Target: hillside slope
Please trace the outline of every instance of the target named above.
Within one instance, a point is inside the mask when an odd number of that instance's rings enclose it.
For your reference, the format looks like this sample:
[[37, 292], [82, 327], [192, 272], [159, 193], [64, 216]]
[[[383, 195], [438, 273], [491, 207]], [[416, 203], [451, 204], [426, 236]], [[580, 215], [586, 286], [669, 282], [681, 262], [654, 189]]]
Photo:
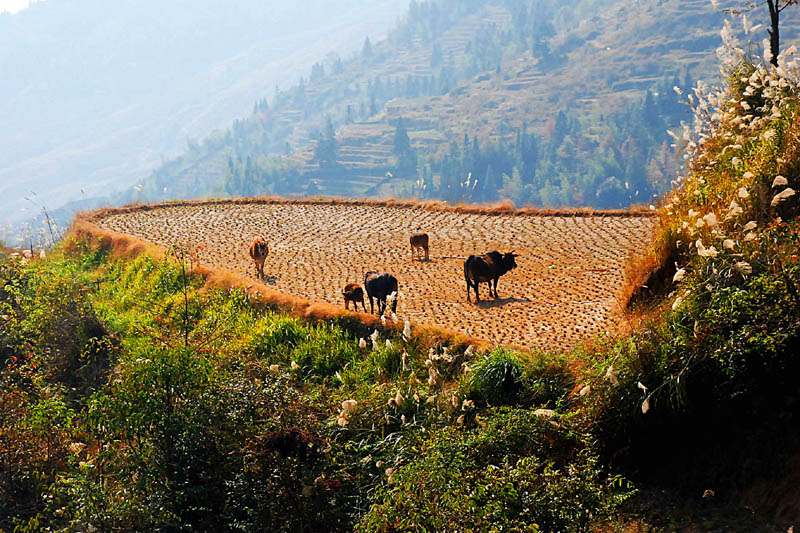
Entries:
[[[628, 3], [600, 2], [564, 3], [499, 0], [486, 3], [416, 2], [402, 24], [388, 38], [342, 64], [318, 66], [306, 83], [283, 93], [226, 132], [220, 133], [155, 172], [142, 194], [129, 196], [130, 200], [209, 195], [306, 194], [353, 196], [419, 196], [454, 200], [489, 201], [511, 196], [517, 204], [619, 206], [646, 201], [651, 194], [665, 191], [678, 166], [671, 155], [665, 130], [676, 127], [689, 116], [671, 89], [677, 85], [688, 91], [696, 79], [717, 80], [716, 54], [723, 11], [703, 1], [652, 0], [632, 8]], [[396, 137], [400, 123], [408, 137], [408, 150], [398, 153]], [[462, 184], [471, 173], [481, 185], [466, 195]], [[790, 43], [797, 34], [794, 21], [788, 20], [782, 35]]]

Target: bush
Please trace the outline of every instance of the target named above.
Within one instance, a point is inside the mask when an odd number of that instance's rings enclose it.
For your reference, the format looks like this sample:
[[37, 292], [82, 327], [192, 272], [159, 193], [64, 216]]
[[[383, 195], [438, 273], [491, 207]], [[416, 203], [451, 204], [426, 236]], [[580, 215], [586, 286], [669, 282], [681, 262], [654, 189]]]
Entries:
[[496, 348], [476, 364], [468, 382], [466, 394], [469, 398], [483, 405], [510, 405], [516, 403], [522, 390], [523, 366], [517, 356], [510, 351], [503, 348]]
[[270, 315], [261, 319], [257, 322], [249, 348], [257, 357], [264, 358], [270, 361], [287, 362], [292, 351], [309, 338], [310, 333], [308, 328], [301, 324], [299, 320], [291, 317]]
[[290, 357], [299, 367], [303, 374], [319, 381], [332, 376], [338, 371], [342, 370], [345, 365], [358, 359], [361, 354], [356, 341], [348, 336], [343, 330], [326, 324], [322, 324], [309, 328], [308, 339], [297, 346], [292, 350]]
[[417, 460], [388, 472], [386, 483], [379, 488], [374, 505], [359, 524], [358, 531], [504, 531], [586, 531], [592, 522], [612, 515], [620, 503], [632, 493], [616, 478], [611, 482], [625, 489], [619, 491], [602, 482], [596, 457], [587, 447], [576, 453], [575, 448], [580, 439], [566, 429], [528, 411], [501, 409], [489, 412], [484, 426], [465, 431], [449, 428], [437, 432], [423, 445]]

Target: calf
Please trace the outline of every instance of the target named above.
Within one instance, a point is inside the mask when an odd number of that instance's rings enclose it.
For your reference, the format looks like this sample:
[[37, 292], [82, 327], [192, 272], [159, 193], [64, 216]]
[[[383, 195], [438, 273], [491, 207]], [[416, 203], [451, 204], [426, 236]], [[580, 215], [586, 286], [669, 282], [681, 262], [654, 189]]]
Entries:
[[490, 296], [492, 296], [492, 281], [494, 285], [494, 298], [498, 298], [497, 285], [500, 276], [517, 267], [515, 260], [516, 255], [513, 251], [505, 254], [500, 254], [497, 250], [480, 256], [472, 255], [467, 258], [464, 263], [464, 274], [467, 287], [467, 298], [470, 302], [470, 288], [474, 288], [477, 302], [479, 300], [478, 287], [480, 282], [485, 282], [489, 283], [489, 288]]
[[265, 279], [264, 268], [264, 263], [269, 251], [267, 243], [262, 237], [258, 236], [253, 241], [250, 246], [249, 251], [250, 256], [254, 261], [257, 273], [257, 277], [260, 279]]
[[349, 304], [352, 300], [354, 306], [354, 310], [358, 311], [358, 302], [361, 302], [364, 312], [366, 312], [363, 289], [356, 283], [348, 283], [344, 288], [342, 292], [345, 303], [345, 309], [349, 309]]
[[412, 260], [417, 257], [417, 250], [424, 252], [424, 260], [428, 261], [429, 257], [429, 236], [425, 233], [420, 234], [411, 235], [410, 240], [412, 255]]
[[393, 293], [396, 293], [392, 303], [392, 312], [396, 314], [398, 284], [397, 279], [390, 274], [374, 272], [370, 271], [365, 274], [365, 289], [370, 301], [370, 313], [374, 313], [373, 298], [378, 299], [378, 314], [381, 315], [385, 312], [387, 297]]

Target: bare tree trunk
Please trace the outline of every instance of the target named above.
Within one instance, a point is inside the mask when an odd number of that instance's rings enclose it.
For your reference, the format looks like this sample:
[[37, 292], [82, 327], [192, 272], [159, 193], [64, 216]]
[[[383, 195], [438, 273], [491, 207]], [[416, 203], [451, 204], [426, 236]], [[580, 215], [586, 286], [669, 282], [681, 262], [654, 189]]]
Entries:
[[771, 64], [777, 67], [778, 66], [779, 44], [779, 22], [780, 10], [778, 4], [779, 0], [766, 0], [769, 8], [771, 21], [771, 28], [768, 32], [770, 36], [770, 40]]

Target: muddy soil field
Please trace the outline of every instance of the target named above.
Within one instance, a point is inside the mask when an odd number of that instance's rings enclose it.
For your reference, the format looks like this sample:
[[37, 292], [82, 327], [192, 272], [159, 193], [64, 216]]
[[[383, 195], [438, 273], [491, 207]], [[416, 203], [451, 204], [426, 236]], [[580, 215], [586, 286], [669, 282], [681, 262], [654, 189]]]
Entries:
[[[278, 290], [315, 301], [344, 305], [340, 291], [348, 281], [363, 284], [364, 273], [370, 270], [391, 272], [399, 281], [401, 295], [397, 313], [401, 321], [407, 317], [412, 323], [438, 326], [502, 344], [513, 344], [528, 348], [563, 349], [600, 332], [614, 329], [621, 317], [618, 296], [624, 280], [624, 265], [631, 251], [645, 247], [651, 238], [656, 219], [645, 216], [560, 216], [513, 214], [496, 215], [470, 214], [419, 207], [301, 203], [200, 203], [192, 205], [170, 206], [104, 215], [93, 220], [99, 226], [164, 246], [175, 244], [193, 248], [200, 246], [199, 259], [206, 264], [255, 277], [255, 270], [247, 249], [255, 235], [263, 235], [271, 248], [266, 264], [267, 283]], [[462, 262], [469, 255], [492, 251], [516, 251], [518, 268], [499, 278], [499, 299], [489, 298], [486, 284], [481, 284], [481, 302], [467, 302]], [[408, 236], [421, 231], [430, 235], [430, 261], [412, 260]]]

